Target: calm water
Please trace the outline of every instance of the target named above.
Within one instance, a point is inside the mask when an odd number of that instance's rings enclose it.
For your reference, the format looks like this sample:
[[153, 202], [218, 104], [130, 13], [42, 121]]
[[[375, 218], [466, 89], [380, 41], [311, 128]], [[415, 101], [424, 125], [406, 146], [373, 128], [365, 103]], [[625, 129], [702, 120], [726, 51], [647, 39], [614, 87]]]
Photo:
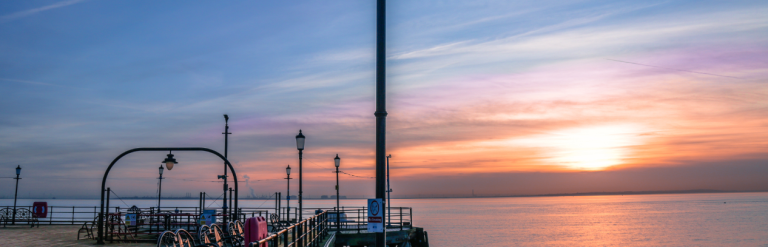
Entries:
[[[427, 199], [393, 200], [393, 206], [409, 206], [414, 208], [414, 224], [428, 231], [431, 246], [582, 246], [587, 245], [610, 246], [768, 246], [768, 193], [730, 193], [726, 194], [698, 194], [554, 197], [466, 199]], [[98, 200], [47, 200], [50, 205], [73, 206], [98, 206]], [[246, 207], [274, 207], [273, 201], [243, 200], [240, 205]], [[332, 207], [336, 201], [326, 200], [307, 200], [304, 207]], [[164, 200], [163, 205], [196, 206], [197, 200]], [[128, 204], [148, 207], [156, 204], [156, 200], [124, 200]], [[342, 200], [342, 204], [348, 206], [364, 206], [365, 200]], [[32, 200], [19, 200], [19, 205], [31, 205]], [[0, 200], [0, 205], [12, 205], [12, 200]], [[112, 200], [112, 206], [124, 206], [120, 200]]]

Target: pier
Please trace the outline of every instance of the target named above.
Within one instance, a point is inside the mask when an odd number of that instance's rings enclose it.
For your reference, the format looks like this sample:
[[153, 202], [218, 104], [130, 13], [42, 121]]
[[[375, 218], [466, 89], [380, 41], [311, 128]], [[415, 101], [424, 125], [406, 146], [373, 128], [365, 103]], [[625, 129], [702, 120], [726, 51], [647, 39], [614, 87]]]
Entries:
[[[167, 232], [177, 232], [181, 229], [188, 232], [195, 239], [201, 239], [200, 232], [205, 226], [220, 225], [224, 216], [230, 216], [230, 226], [243, 222], [248, 218], [265, 217], [269, 235], [258, 243], [269, 243], [274, 246], [375, 246], [375, 234], [367, 231], [367, 207], [319, 208], [305, 208], [300, 211], [296, 207], [242, 207], [235, 210], [236, 214], [228, 215], [219, 208], [215, 209], [196, 207], [150, 207], [146, 208], [110, 206], [106, 214], [104, 243], [122, 246], [158, 246], [158, 240]], [[37, 218], [33, 221], [18, 221], [12, 226], [8, 217], [0, 217], [4, 227], [10, 230], [1, 232], [20, 236], [12, 238], [20, 243], [28, 241], [44, 241], [56, 245], [91, 245], [95, 243], [98, 220], [98, 207], [74, 206], [48, 206], [46, 218]], [[391, 221], [386, 226], [388, 246], [428, 246], [428, 235], [422, 228], [414, 227], [412, 207], [392, 207]], [[17, 211], [34, 210], [31, 206], [18, 207]], [[213, 222], [205, 222], [206, 214], [212, 217]], [[229, 229], [223, 234], [232, 234], [233, 230]], [[0, 208], [9, 210], [10, 206], [4, 206]], [[224, 246], [239, 246], [234, 244]], [[304, 220], [298, 222], [299, 217]]]

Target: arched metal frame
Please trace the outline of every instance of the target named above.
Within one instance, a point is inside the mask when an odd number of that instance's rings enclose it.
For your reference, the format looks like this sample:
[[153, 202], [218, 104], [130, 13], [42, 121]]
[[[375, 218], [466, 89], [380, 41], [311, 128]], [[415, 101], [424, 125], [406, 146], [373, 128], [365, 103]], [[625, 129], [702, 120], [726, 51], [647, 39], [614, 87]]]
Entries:
[[100, 214], [99, 213], [97, 244], [104, 244], [104, 232], [105, 198], [105, 190], [106, 182], [109, 172], [116, 162], [126, 155], [134, 152], [145, 151], [205, 151], [214, 154], [219, 157], [224, 161], [231, 171], [235, 186], [234, 190], [235, 194], [234, 199], [235, 212], [237, 212], [239, 195], [238, 197], [238, 185], [236, 173], [230, 162], [221, 154], [211, 149], [199, 147], [187, 147], [178, 148], [173, 147], [169, 148], [137, 148], [126, 151], [115, 158], [111, 163], [105, 172], [102, 180], [101, 191]]

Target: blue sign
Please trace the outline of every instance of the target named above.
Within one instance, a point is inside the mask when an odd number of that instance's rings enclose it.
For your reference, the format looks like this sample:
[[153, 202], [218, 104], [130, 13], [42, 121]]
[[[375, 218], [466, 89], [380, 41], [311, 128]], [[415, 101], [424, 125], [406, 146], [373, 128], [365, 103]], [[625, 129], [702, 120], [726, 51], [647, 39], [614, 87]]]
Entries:
[[203, 212], [201, 215], [200, 221], [200, 225], [206, 225], [210, 226], [212, 224], [216, 223], [216, 216], [213, 216], [216, 214], [216, 210], [214, 209], [212, 210], [203, 210]]

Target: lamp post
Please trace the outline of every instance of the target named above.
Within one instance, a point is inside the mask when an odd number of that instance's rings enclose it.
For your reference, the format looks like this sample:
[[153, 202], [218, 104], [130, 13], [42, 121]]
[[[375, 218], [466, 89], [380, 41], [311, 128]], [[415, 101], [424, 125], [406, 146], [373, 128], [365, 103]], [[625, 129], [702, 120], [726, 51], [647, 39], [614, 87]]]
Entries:
[[164, 169], [162, 165], [160, 165], [159, 170], [159, 178], [158, 201], [158, 213], [160, 212], [161, 192], [162, 178], [163, 180], [162, 176]]
[[302, 170], [302, 156], [304, 148], [305, 140], [305, 136], [303, 135], [301, 129], [300, 132], [295, 138], [296, 138], [297, 148], [299, 152], [299, 191], [298, 196], [299, 210], [298, 221], [301, 221], [302, 217], [303, 202], [302, 198], [303, 190], [302, 181], [303, 183]]
[[12, 220], [12, 225], [15, 225], [16, 211], [17, 200], [18, 188], [18, 184], [20, 177], [19, 178], [21, 170], [20, 165], [17, 165], [17, 168], [15, 169], [16, 175], [16, 186], [14, 198], [14, 204]]
[[[169, 171], [174, 167], [174, 164], [178, 164], [174, 157], [174, 156], [170, 151], [169, 153], [162, 163], [164, 163]], [[159, 168], [159, 176], [160, 174], [159, 180], [158, 201], [158, 213], [160, 210], [161, 192], [162, 176], [164, 169], [162, 165]]]
[[289, 222], [290, 222], [290, 198], [290, 179], [293, 179], [291, 178], [290, 177], [291, 168], [289, 165], [286, 167], [286, 171], [287, 177], [285, 178], [287, 181], [287, 200], [286, 204], [287, 208], [286, 215], [286, 221]]
[[337, 210], [336, 217], [336, 223], [337, 231], [340, 232], [340, 215], [341, 217], [340, 210], [340, 206], [339, 199], [340, 201], [339, 182], [339, 173], [340, 159], [337, 153], [334, 159], [334, 161], [336, 169], [336, 180], [337, 184], [336, 185], [337, 203], [336, 212]]

